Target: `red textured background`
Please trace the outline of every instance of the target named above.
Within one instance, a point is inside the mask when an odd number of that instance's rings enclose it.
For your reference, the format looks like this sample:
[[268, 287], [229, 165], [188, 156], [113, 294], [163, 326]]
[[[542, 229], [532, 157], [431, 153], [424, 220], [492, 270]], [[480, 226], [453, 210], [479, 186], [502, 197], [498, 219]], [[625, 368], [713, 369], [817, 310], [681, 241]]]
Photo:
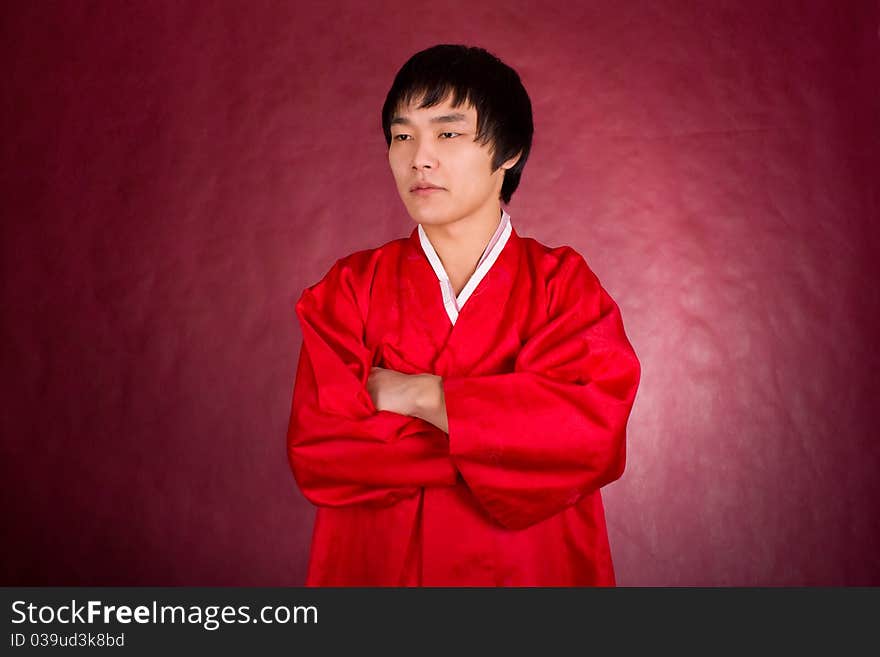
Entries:
[[284, 441], [300, 335], [292, 304], [340, 256], [409, 234], [411, 227], [387, 168], [379, 111], [396, 69], [415, 51], [442, 41], [483, 45], [519, 70], [534, 103], [535, 147], [509, 211], [519, 233], [580, 250], [621, 307], [626, 327], [643, 365], [643, 379], [630, 424], [628, 471], [604, 492], [613, 552], [621, 585], [880, 585], [880, 433], [877, 428], [880, 249], [880, 12], [875, 2], [711, 2], [612, 2], [536, 4], [505, 2], [377, 3], [20, 2], [5, 7], [0, 36], [4, 67], [2, 162], [2, 584], [295, 585], [303, 581], [313, 511], [297, 490], [287, 465]]

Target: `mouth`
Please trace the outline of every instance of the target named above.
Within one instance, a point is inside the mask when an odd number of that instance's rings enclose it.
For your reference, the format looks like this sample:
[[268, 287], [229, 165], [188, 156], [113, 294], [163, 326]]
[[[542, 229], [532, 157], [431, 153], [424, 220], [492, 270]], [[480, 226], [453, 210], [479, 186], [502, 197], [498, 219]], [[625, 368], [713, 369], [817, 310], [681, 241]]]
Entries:
[[424, 183], [415, 185], [410, 188], [410, 193], [421, 196], [426, 195], [430, 195], [436, 192], [443, 191], [445, 190], [440, 187], [430, 184]]

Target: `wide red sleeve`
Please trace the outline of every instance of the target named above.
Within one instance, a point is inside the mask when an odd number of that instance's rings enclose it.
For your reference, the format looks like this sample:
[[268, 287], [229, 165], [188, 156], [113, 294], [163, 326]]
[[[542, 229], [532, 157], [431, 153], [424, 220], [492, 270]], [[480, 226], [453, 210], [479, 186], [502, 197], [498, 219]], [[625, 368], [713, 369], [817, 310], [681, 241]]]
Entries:
[[377, 411], [365, 387], [372, 363], [372, 353], [364, 344], [364, 325], [369, 295], [369, 270], [338, 261], [319, 283], [305, 290], [296, 305], [296, 313], [302, 328], [303, 338], [297, 369], [287, 439], [289, 462], [298, 485], [307, 499], [316, 505], [335, 506], [364, 503], [384, 506], [418, 493], [421, 486], [454, 486], [457, 474], [449, 456], [448, 442], [443, 432], [423, 420], [387, 411]]
[[522, 345], [512, 373], [472, 377], [450, 377], [443, 380], [452, 459], [481, 506], [501, 524], [509, 528], [523, 528], [558, 513], [592, 491], [620, 477], [625, 467], [625, 431], [640, 376], [640, 365], [624, 331], [618, 307], [577, 252], [568, 249], [547, 284], [548, 322]]

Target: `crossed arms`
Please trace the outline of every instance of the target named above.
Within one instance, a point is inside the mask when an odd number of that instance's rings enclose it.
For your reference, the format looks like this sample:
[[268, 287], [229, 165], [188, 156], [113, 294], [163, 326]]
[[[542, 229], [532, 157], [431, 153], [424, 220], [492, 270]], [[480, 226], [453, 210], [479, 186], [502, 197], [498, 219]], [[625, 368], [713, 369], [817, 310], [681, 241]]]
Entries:
[[320, 283], [306, 290], [295, 307], [304, 332], [288, 433], [288, 455], [294, 475], [306, 499], [319, 506], [371, 505], [386, 506], [419, 493], [424, 487], [457, 485], [460, 475], [478, 502], [495, 521], [511, 529], [524, 528], [557, 513], [621, 475], [625, 464], [625, 430], [640, 375], [640, 365], [624, 333], [618, 309], [578, 253], [570, 251], [548, 283], [548, 322], [522, 345], [512, 372], [486, 376], [442, 378], [428, 373], [411, 375], [372, 366], [370, 351], [364, 344], [363, 286], [356, 267], [339, 260]]

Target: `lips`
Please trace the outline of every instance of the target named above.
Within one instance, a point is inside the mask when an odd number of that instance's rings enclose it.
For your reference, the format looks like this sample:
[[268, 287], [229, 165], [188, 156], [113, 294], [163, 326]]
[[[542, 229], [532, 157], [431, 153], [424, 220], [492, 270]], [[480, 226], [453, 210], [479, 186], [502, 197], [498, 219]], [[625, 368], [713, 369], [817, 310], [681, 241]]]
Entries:
[[417, 183], [410, 188], [410, 191], [413, 192], [421, 190], [442, 189], [441, 187], [428, 183]]

